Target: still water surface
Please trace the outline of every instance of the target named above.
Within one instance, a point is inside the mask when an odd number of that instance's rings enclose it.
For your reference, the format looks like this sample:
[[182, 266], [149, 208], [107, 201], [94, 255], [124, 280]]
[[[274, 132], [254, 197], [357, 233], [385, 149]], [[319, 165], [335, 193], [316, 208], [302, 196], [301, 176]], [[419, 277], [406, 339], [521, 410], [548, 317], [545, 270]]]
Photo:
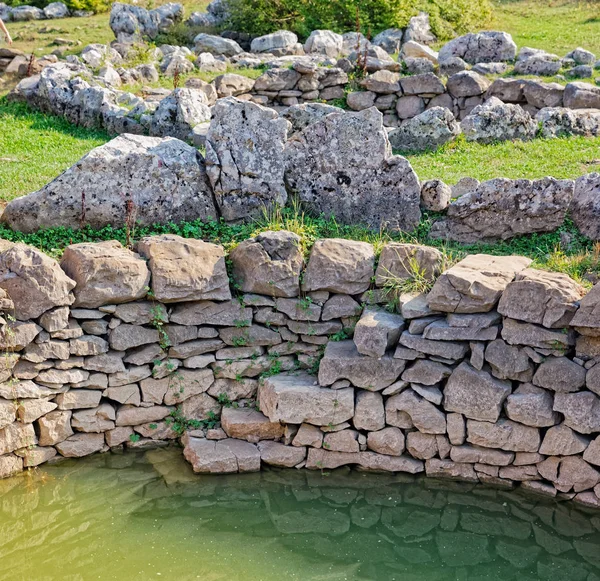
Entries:
[[291, 580], [507, 581], [600, 581], [600, 512], [586, 511], [569, 504], [483, 487], [404, 476], [389, 476], [337, 471], [324, 475], [316, 472], [277, 469], [249, 475], [200, 477], [192, 473], [177, 448], [120, 454], [105, 454], [44, 467], [28, 475], [0, 481], [0, 579], [38, 581], [136, 580], [273, 581]]

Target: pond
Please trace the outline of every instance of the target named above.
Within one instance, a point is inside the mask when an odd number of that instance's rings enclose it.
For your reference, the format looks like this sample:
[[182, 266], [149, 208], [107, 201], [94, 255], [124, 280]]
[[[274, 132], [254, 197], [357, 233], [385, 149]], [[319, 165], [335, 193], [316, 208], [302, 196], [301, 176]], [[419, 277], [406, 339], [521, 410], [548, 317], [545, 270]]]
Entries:
[[294, 470], [270, 470], [255, 474], [223, 476], [194, 476], [177, 447], [147, 451], [97, 455], [46, 466], [26, 475], [0, 481], [0, 580], [163, 580], [247, 581], [295, 579], [308, 580], [379, 580], [426, 581], [449, 580], [600, 581], [600, 512], [588, 511], [569, 503], [479, 486], [400, 475], [376, 475], [344, 470], [325, 473]]

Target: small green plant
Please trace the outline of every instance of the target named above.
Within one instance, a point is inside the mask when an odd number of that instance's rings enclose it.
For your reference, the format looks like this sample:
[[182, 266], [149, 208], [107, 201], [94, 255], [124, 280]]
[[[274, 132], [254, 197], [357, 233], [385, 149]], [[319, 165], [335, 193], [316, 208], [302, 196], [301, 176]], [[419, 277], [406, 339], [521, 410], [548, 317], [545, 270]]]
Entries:
[[343, 329], [334, 334], [329, 336], [329, 340], [332, 341], [337, 342], [345, 340], [349, 338], [349, 336], [345, 329]]
[[246, 333], [245, 335], [241, 335], [232, 337], [232, 340], [233, 346], [238, 347], [242, 347], [247, 345], [249, 339]]
[[201, 429], [212, 429], [218, 424], [219, 420], [215, 413], [210, 410], [207, 414], [207, 418], [202, 420], [190, 419], [184, 417], [179, 407], [178, 407], [173, 410], [165, 420], [165, 422], [178, 436], [182, 436], [187, 431]]
[[140, 434], [134, 433], [129, 436], [129, 440], [133, 443], [134, 443], [138, 442], [141, 438]]
[[218, 395], [217, 399], [218, 403], [222, 405], [224, 407], [229, 408], [234, 407], [235, 402], [232, 402], [228, 395], [226, 393], [222, 393]]

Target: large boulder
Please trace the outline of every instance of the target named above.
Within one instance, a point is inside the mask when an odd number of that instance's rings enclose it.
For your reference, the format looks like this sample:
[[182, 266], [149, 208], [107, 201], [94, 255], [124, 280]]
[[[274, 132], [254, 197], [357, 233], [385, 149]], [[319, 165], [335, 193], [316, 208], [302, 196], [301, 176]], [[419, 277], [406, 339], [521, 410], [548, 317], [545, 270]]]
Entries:
[[14, 303], [13, 317], [24, 321], [37, 318], [46, 311], [57, 306], [66, 306], [73, 303], [74, 298], [71, 292], [75, 286], [75, 282], [64, 273], [56, 261], [35, 248], [20, 244], [11, 244], [0, 253], [0, 286]]
[[363, 223], [375, 228], [384, 227], [403, 230], [414, 230], [420, 219], [419, 199], [420, 191], [417, 177], [406, 158], [392, 155], [389, 141], [383, 125], [381, 113], [373, 107], [357, 113], [335, 113], [293, 135], [285, 146], [286, 181], [304, 203], [315, 213], [335, 216], [339, 222], [351, 224]]
[[324, 103], [305, 103], [291, 106], [283, 112], [282, 116], [288, 120], [291, 124], [290, 135], [303, 130], [310, 125], [319, 121], [331, 113], [341, 113], [344, 111], [338, 107]]
[[517, 256], [492, 256], [480, 254], [468, 256], [442, 274], [435, 283], [427, 298], [428, 305], [434, 310], [453, 313], [468, 313], [489, 312], [496, 304], [508, 284], [514, 280], [516, 274], [527, 268], [531, 263], [531, 259]]
[[206, 161], [207, 171], [222, 217], [228, 221], [261, 216], [264, 211], [275, 206], [283, 206], [288, 199], [284, 183], [284, 149], [289, 123], [272, 110], [253, 103], [230, 97], [218, 101], [212, 111], [213, 117], [206, 139]]
[[66, 248], [61, 259], [60, 265], [67, 275], [75, 281], [77, 285], [74, 290], [76, 307], [95, 308], [107, 304], [118, 304], [143, 298], [146, 294], [150, 279], [150, 273], [145, 261], [137, 254], [125, 248], [117, 241], [108, 241], [97, 243], [83, 243], [72, 245]]
[[576, 135], [588, 137], [595, 137], [600, 135], [600, 109], [570, 109], [563, 107], [545, 107], [536, 114], [536, 120], [540, 127], [540, 132], [541, 136], [546, 138]]
[[147, 10], [139, 6], [117, 2], [112, 5], [110, 17], [110, 26], [118, 42], [128, 43], [138, 41], [144, 38], [154, 39], [161, 32], [165, 32], [183, 18], [183, 8], [181, 4], [173, 3], [168, 3], [152, 10]]
[[175, 235], [166, 234], [142, 239], [138, 244], [137, 249], [140, 254], [147, 259], [152, 276], [152, 290], [156, 300], [167, 303], [175, 302], [205, 300], [231, 300], [228, 275], [226, 271], [224, 250], [221, 246], [194, 239], [185, 239]]
[[458, 57], [470, 64], [494, 62], [503, 62], [515, 60], [517, 47], [509, 33], [504, 32], [492, 31], [485, 31], [477, 33], [471, 33], [455, 38], [443, 46], [439, 52], [439, 61], [442, 62], [454, 57]]
[[515, 280], [508, 284], [500, 300], [498, 307], [498, 312], [507, 317], [519, 320], [542, 325], [548, 328], [564, 328], [570, 323], [579, 305], [579, 301], [584, 295], [584, 289], [566, 274], [545, 271], [528, 268], [517, 274]]
[[69, 10], [66, 5], [62, 2], [52, 2], [43, 8], [44, 15], [46, 19], [65, 18], [70, 15]]
[[196, 149], [174, 138], [159, 138], [124, 134], [93, 150], [58, 177], [38, 191], [9, 202], [2, 216], [2, 222], [17, 231], [32, 232], [45, 228], [61, 226], [75, 228], [88, 225], [98, 229], [107, 226], [120, 227], [128, 221], [143, 225], [191, 220], [197, 218], [205, 220], [217, 217], [202, 157]]
[[467, 140], [487, 144], [500, 141], [520, 139], [529, 140], [534, 138], [537, 130], [537, 124], [528, 112], [518, 105], [504, 103], [494, 96], [484, 103], [475, 107], [463, 120], [461, 124], [462, 130]]
[[460, 197], [448, 206], [446, 217], [432, 225], [431, 236], [465, 243], [504, 240], [520, 235], [536, 232], [551, 232], [561, 226], [573, 197], [573, 182], [569, 180], [558, 180], [549, 177], [537, 180], [498, 178], [483, 182], [472, 191]]
[[206, 52], [218, 55], [223, 55], [229, 57], [234, 56], [243, 52], [243, 50], [238, 43], [231, 39], [204, 33], [200, 33], [194, 38], [195, 52], [198, 54]]
[[285, 30], [279, 30], [279, 31], [262, 36], [253, 39], [250, 46], [250, 52], [255, 53], [270, 53], [277, 49], [291, 49], [298, 43], [298, 36], [292, 32]]
[[410, 18], [408, 25], [404, 33], [404, 42], [413, 41], [427, 44], [435, 42], [436, 38], [431, 29], [429, 14], [425, 12], [420, 12], [419, 14]]
[[308, 54], [312, 53], [321, 54], [334, 58], [338, 56], [343, 50], [343, 36], [330, 30], [315, 30], [311, 32], [304, 45], [304, 51]]
[[193, 131], [196, 126], [211, 120], [211, 112], [206, 94], [200, 90], [188, 88], [177, 88], [168, 96], [161, 100], [152, 117], [150, 133], [156, 136], [171, 136], [186, 141], [192, 142], [194, 137]]
[[420, 152], [430, 150], [434, 150], [455, 139], [461, 130], [451, 111], [443, 107], [433, 107], [409, 119], [398, 128], [392, 130], [388, 136], [392, 147], [396, 150], [407, 152]]
[[600, 173], [592, 173], [580, 177], [575, 182], [575, 186], [573, 198], [569, 209], [573, 220], [580, 232], [593, 240], [600, 240]]
[[231, 251], [229, 257], [233, 266], [233, 274], [234, 284], [238, 284], [243, 292], [263, 294], [278, 297], [293, 297], [298, 296], [300, 289], [300, 273], [303, 263], [303, 257], [300, 248], [300, 239], [298, 235], [287, 231], [266, 231], [253, 238], [244, 241]]
[[564, 106], [571, 109], [583, 109], [587, 108], [600, 109], [600, 87], [583, 82], [573, 82], [566, 85], [563, 98]]
[[520, 50], [519, 55], [515, 64], [514, 73], [521, 75], [552, 76], [558, 73], [562, 66], [561, 59], [556, 55], [541, 50], [525, 47]]
[[40, 20], [45, 18], [44, 12], [40, 8], [32, 6], [26, 5], [16, 6], [11, 9], [11, 16], [12, 20], [16, 22], [36, 20]]

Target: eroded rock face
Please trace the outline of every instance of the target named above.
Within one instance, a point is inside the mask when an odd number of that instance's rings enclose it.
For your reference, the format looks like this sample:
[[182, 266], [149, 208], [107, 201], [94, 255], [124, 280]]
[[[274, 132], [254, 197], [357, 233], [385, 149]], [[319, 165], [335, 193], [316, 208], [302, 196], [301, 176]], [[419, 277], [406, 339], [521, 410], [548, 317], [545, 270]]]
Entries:
[[384, 227], [409, 231], [415, 228], [420, 218], [419, 200], [420, 190], [417, 178], [408, 161], [401, 157], [392, 155], [390, 145], [383, 126], [381, 113], [373, 107], [357, 113], [334, 113], [309, 126], [289, 139], [285, 147], [285, 175], [288, 186], [317, 214], [333, 215], [341, 222], [350, 224], [363, 223], [375, 228]]
[[143, 298], [146, 294], [150, 279], [150, 273], [144, 260], [137, 254], [125, 248], [117, 241], [107, 241], [98, 243], [84, 243], [72, 245], [66, 248], [61, 259], [60, 265], [67, 275], [76, 282], [74, 307], [96, 308], [106, 304], [118, 304]]
[[420, 152], [430, 150], [434, 150], [455, 139], [461, 131], [460, 127], [451, 111], [444, 107], [433, 107], [409, 119], [398, 128], [391, 131], [388, 136], [393, 149], [405, 152]]
[[138, 244], [138, 253], [148, 259], [148, 265], [152, 274], [152, 289], [156, 299], [166, 303], [184, 301], [207, 300], [227, 300], [232, 298], [225, 264], [224, 251], [222, 247], [194, 239], [187, 239], [174, 235], [165, 234], [142, 239]]
[[427, 301], [431, 308], [438, 311], [454, 313], [469, 313], [488, 312], [494, 307], [508, 284], [513, 281], [517, 273], [528, 267], [531, 262], [528, 258], [515, 256], [493, 257], [485, 255], [470, 255], [449, 269], [438, 278], [428, 296]]
[[231, 251], [230, 256], [233, 266], [233, 277], [235, 282], [240, 285], [242, 291], [270, 295], [276, 297], [293, 297], [298, 296], [300, 289], [299, 281], [303, 258], [300, 248], [300, 237], [292, 232], [282, 231], [276, 232], [268, 231], [260, 234], [254, 238], [244, 241]]
[[573, 182], [569, 180], [557, 180], [553, 178], [546, 178], [535, 180], [497, 178], [482, 183], [475, 189], [452, 202], [448, 208], [446, 218], [434, 224], [431, 230], [432, 237], [452, 240], [464, 243], [485, 242], [510, 239], [515, 236], [536, 232], [547, 232], [556, 230], [563, 222], [573, 196]]
[[517, 47], [512, 38], [508, 33], [495, 31], [485, 31], [478, 33], [472, 33], [453, 39], [442, 47], [439, 52], [439, 61], [441, 62], [453, 57], [458, 57], [471, 64], [493, 62], [511, 61], [515, 59]]
[[274, 206], [283, 206], [287, 200], [287, 193], [284, 184], [284, 161], [283, 152], [289, 125], [285, 119], [280, 118], [275, 111], [250, 102], [231, 97], [219, 100], [212, 110], [212, 119], [206, 140], [206, 159], [207, 171], [222, 217], [228, 221], [261, 216], [263, 211]]
[[[211, 110], [207, 96], [203, 91], [191, 88], [176, 88], [172, 93], [160, 101], [152, 117], [152, 123], [150, 129], [150, 133], [157, 136], [168, 135], [189, 142], [193, 142], [193, 131], [196, 126], [211, 119]], [[191, 64], [187, 60], [183, 62]]]
[[[78, 228], [88, 224], [95, 229], [109, 225], [119, 228], [128, 219], [147, 225], [200, 218], [204, 220], [217, 217], [202, 158], [196, 149], [174, 138], [161, 138], [124, 134], [93, 150], [58, 177], [38, 191], [10, 202], [2, 216], [3, 223], [18, 231], [32, 232], [50, 225]], [[128, 184], [128, 193], [123, 193], [123, 184]]]

